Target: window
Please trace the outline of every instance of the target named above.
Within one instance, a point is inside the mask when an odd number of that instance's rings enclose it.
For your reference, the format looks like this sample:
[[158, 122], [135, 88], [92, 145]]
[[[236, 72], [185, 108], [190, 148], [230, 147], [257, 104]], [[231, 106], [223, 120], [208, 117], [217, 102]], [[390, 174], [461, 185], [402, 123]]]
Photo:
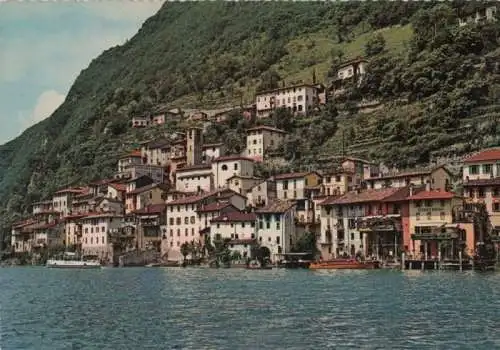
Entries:
[[416, 221], [419, 221], [420, 219], [420, 213], [416, 213]]
[[278, 236], [276, 236], [276, 244], [280, 244], [280, 237]]
[[190, 218], [186, 217], [184, 219], [184, 224], [189, 224], [189, 219]]
[[286, 199], [287, 199], [287, 192], [283, 192], [283, 198]]
[[430, 200], [426, 200], [425, 203], [425, 207], [432, 207], [432, 201]]
[[337, 175], [335, 178], [336, 183], [337, 182], [340, 182], [341, 180], [341, 176]]
[[445, 201], [444, 200], [440, 200], [440, 206], [443, 207], [445, 206]]
[[492, 164], [484, 164], [483, 167], [483, 174], [492, 174], [492, 168], [493, 168]]
[[432, 218], [432, 214], [429, 210], [429, 212], [427, 212], [427, 220], [431, 220]]
[[241, 224], [242, 229], [243, 228], [245, 227], [245, 223], [243, 221]]
[[191, 216], [190, 220], [191, 224], [195, 224], [195, 216]]
[[493, 203], [493, 211], [497, 212], [500, 211], [500, 203]]
[[169, 218], [169, 224], [173, 226], [174, 224], [174, 218]]
[[180, 237], [180, 229], [177, 229], [177, 236]]
[[473, 165], [469, 166], [469, 173], [473, 175], [478, 174], [479, 172], [479, 166], [477, 165]]
[[234, 163], [234, 170], [238, 170], [238, 163]]
[[222, 172], [223, 171], [227, 171], [228, 169], [227, 165], [225, 164], [224, 163], [221, 167]]
[[500, 195], [500, 188], [496, 187], [492, 189], [492, 196], [497, 197]]
[[176, 223], [177, 225], [181, 225], [181, 221], [182, 222], [180, 217], [177, 217], [176, 219]]
[[283, 182], [283, 190], [288, 190], [288, 181], [286, 180], [284, 181]]
[[270, 229], [270, 223], [268, 220], [266, 223], [266, 229]]
[[187, 237], [189, 233], [188, 229], [186, 227], [185, 232], [185, 236]]
[[352, 240], [356, 239], [355, 238], [354, 239], [355, 235], [354, 233], [351, 233], [351, 240]]
[[348, 227], [349, 229], [353, 229], [357, 226], [356, 225], [355, 219], [348, 219]]
[[170, 229], [170, 237], [173, 237], [173, 229]]
[[195, 234], [195, 230], [193, 227], [191, 230], [191, 235], [194, 236]]
[[104, 236], [102, 236], [101, 239], [101, 243], [104, 244]]
[[477, 192], [478, 193], [478, 197], [480, 198], [484, 198], [485, 196], [484, 190], [483, 188], [479, 188]]
[[444, 221], [445, 219], [445, 212], [441, 212], [440, 215], [440, 219]]
[[280, 222], [278, 222], [280, 221], [276, 222], [276, 229], [279, 230], [280, 230]]

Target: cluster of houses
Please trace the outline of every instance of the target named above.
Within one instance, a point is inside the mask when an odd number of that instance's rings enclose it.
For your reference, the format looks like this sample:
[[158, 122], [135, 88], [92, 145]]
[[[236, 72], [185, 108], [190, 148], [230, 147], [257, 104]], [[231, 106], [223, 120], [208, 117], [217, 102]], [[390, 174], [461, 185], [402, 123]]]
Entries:
[[[240, 155], [227, 155], [224, 144], [204, 144], [202, 128], [190, 128], [173, 139], [148, 142], [118, 160], [118, 168], [114, 178], [100, 180], [81, 187], [64, 188], [54, 193], [51, 199], [33, 204], [32, 217], [12, 226], [11, 246], [14, 251], [35, 253], [40, 250], [63, 245], [89, 255], [98, 255], [102, 260], [114, 261], [125, 251], [157, 251], [166, 260], [180, 260], [183, 243], [207, 244], [220, 239], [227, 241], [231, 250], [238, 250], [241, 257], [248, 257], [253, 246], [268, 247], [273, 261], [281, 260], [304, 234], [314, 233], [323, 259], [347, 255], [387, 257], [405, 252], [410, 255], [432, 257], [440, 253], [451, 254], [465, 245], [471, 254], [486, 232], [478, 232], [474, 207], [479, 203], [486, 209], [494, 235], [500, 230], [500, 149], [484, 150], [465, 159], [463, 165], [463, 177], [459, 180], [444, 166], [408, 172], [383, 173], [379, 166], [362, 159], [343, 157], [324, 170], [278, 174], [267, 178], [256, 177], [256, 164], [266, 160], [266, 150], [282, 143], [285, 131], [267, 126], [259, 126], [247, 130], [246, 150]], [[451, 192], [458, 183], [462, 185], [464, 191]]]

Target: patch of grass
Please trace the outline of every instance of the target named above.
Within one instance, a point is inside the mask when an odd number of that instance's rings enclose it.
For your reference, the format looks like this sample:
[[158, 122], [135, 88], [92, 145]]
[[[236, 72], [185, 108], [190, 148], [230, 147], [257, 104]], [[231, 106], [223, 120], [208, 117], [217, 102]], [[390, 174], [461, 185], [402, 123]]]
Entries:
[[345, 60], [351, 59], [359, 56], [363, 56], [364, 52], [364, 46], [369, 39], [373, 34], [380, 33], [383, 35], [386, 41], [386, 49], [390, 52], [396, 54], [402, 54], [405, 50], [405, 42], [409, 41], [413, 32], [410, 25], [396, 26], [386, 28], [370, 33], [366, 33], [359, 36], [350, 42], [342, 43], [336, 43], [332, 31], [327, 29], [313, 34], [308, 34], [291, 41], [286, 46], [288, 53], [275, 67], [279, 74], [288, 82], [302, 81], [311, 83], [312, 79], [312, 73], [315, 69], [318, 81], [323, 81], [330, 67], [333, 49], [337, 49], [343, 51]]

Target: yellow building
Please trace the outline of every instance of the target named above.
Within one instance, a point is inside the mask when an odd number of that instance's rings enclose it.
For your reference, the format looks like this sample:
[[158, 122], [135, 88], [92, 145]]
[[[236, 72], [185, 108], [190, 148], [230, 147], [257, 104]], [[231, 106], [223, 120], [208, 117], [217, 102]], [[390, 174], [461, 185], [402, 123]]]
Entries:
[[[409, 254], [415, 257], [430, 259], [437, 259], [439, 255], [458, 256], [458, 250], [461, 244], [466, 244], [467, 252], [472, 255], [474, 248], [474, 233], [472, 224], [468, 223], [460, 223], [456, 222], [454, 212], [463, 206], [463, 198], [451, 192], [426, 190], [418, 193], [409, 197], [409, 213], [408, 228], [405, 233], [412, 237], [405, 237], [404, 241], [409, 241]], [[450, 230], [455, 232], [450, 233]]]

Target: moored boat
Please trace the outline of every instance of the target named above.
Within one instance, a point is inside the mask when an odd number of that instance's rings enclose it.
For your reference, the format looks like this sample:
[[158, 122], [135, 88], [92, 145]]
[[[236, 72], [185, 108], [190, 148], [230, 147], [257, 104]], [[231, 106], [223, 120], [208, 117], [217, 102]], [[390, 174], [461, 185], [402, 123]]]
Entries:
[[90, 269], [94, 269], [102, 267], [101, 263], [97, 260], [92, 259], [92, 260], [79, 259], [76, 253], [65, 252], [62, 259], [51, 259], [47, 260], [46, 266], [49, 268], [67, 268]]
[[353, 259], [335, 259], [337, 260], [322, 261], [314, 262], [309, 265], [309, 269], [314, 269], [312, 270], [319, 269], [377, 269], [380, 267], [378, 261], [360, 261]]

